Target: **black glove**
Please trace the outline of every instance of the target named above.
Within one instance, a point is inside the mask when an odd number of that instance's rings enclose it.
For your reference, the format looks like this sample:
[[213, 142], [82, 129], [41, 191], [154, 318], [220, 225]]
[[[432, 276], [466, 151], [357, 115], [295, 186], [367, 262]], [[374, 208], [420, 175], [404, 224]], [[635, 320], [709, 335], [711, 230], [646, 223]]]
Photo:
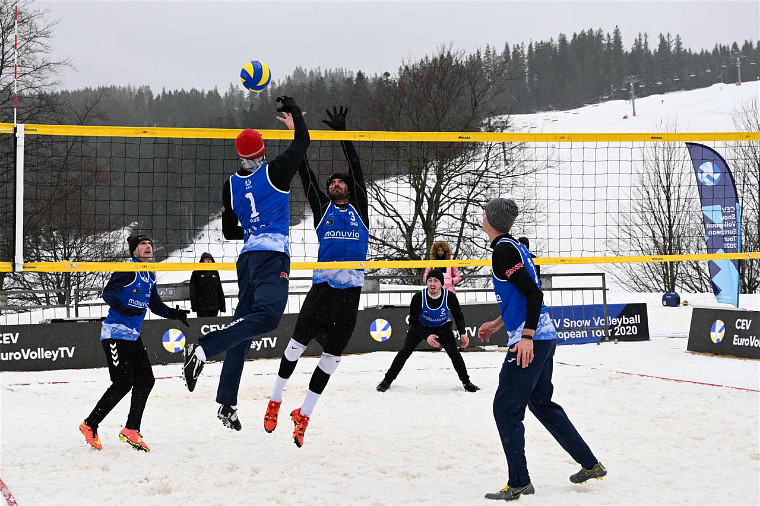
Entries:
[[283, 105], [275, 111], [280, 112], [292, 113], [298, 106], [293, 98], [288, 96], [282, 95], [275, 100]]
[[348, 107], [344, 109], [341, 105], [339, 112], [334, 106], [332, 114], [329, 110], [325, 110], [330, 120], [323, 120], [322, 122], [326, 124], [335, 130], [342, 131], [346, 131], [346, 125], [345, 118], [348, 112]]
[[174, 319], [179, 321], [183, 323], [185, 326], [189, 327], [188, 316], [191, 312], [186, 310], [181, 309], [178, 305], [176, 306], [175, 307], [175, 314]]
[[120, 313], [125, 316], [130, 317], [140, 316], [145, 312], [145, 308], [138, 308], [125, 305], [123, 308], [116, 310]]

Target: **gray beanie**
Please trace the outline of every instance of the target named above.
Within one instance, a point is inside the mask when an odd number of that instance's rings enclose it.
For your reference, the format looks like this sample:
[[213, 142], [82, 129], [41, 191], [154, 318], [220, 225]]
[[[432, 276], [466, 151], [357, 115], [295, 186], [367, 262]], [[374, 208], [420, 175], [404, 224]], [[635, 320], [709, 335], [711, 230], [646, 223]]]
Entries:
[[485, 207], [485, 214], [491, 226], [498, 231], [504, 233], [508, 233], [519, 213], [518, 207], [514, 200], [497, 197], [490, 200]]

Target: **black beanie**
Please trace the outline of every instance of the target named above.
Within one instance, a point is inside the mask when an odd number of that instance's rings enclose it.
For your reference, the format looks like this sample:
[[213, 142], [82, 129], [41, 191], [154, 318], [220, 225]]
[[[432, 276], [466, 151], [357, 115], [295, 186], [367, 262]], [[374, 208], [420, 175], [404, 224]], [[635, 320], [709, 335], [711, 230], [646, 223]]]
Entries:
[[444, 282], [444, 275], [440, 270], [436, 269], [432, 269], [428, 274], [426, 280], [426, 282], [431, 277], [438, 279], [443, 286]]
[[200, 262], [203, 262], [206, 258], [211, 259], [211, 261], [215, 263], [215, 261], [213, 257], [210, 253], [206, 252], [203, 252], [200, 258]]
[[129, 248], [130, 255], [133, 255], [136, 248], [141, 242], [146, 240], [152, 242], [151, 237], [145, 234], [138, 234], [129, 236], [127, 240]]
[[327, 190], [329, 191], [330, 184], [333, 180], [338, 179], [342, 180], [347, 186], [350, 192], [351, 190], [351, 177], [345, 173], [338, 172], [333, 174], [328, 178], [327, 183]]

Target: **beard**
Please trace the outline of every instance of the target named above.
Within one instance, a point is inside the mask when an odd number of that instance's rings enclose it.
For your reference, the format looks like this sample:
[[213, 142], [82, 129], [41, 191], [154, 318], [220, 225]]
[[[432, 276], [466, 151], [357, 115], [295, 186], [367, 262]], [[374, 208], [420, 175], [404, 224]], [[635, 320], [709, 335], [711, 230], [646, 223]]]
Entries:
[[349, 188], [346, 188], [342, 190], [329, 190], [328, 192], [328, 196], [333, 200], [341, 200], [349, 198], [350, 193], [348, 189]]

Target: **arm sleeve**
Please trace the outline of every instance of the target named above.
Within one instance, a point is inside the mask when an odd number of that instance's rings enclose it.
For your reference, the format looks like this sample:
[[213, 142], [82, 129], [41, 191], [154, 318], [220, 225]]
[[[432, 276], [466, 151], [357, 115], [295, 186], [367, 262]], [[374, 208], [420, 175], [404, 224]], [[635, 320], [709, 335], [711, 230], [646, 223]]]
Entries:
[[361, 163], [356, 149], [351, 141], [340, 141], [349, 167], [349, 175], [353, 180], [353, 185], [354, 195], [352, 196], [357, 205], [357, 209], [361, 215], [361, 217], [367, 227], [369, 227], [368, 208], [368, 201], [366, 184], [361, 166]]
[[422, 308], [422, 296], [421, 292], [417, 292], [412, 298], [410, 305], [409, 324], [410, 328], [417, 332], [424, 332], [424, 327], [419, 320]]
[[127, 306], [117, 297], [118, 290], [131, 282], [131, 277], [135, 274], [132, 272], [117, 272], [113, 274], [104, 288], [102, 296], [105, 302], [113, 309], [118, 312], [120, 312]]
[[232, 205], [230, 181], [227, 179], [223, 186], [222, 197], [223, 202], [222, 213], [222, 229], [224, 238], [228, 240], [241, 240], [245, 237], [242, 228], [240, 227], [238, 219], [233, 210]]
[[311, 169], [307, 159], [305, 156], [298, 166], [298, 171], [306, 196], [311, 208], [315, 227], [319, 224], [330, 202], [329, 197], [319, 188], [319, 184], [315, 174]]
[[304, 157], [310, 142], [309, 132], [302, 114], [300, 108], [295, 108], [292, 112], [294, 124], [294, 139], [286, 150], [275, 158], [268, 166], [268, 174], [271, 181], [276, 188], [282, 191], [289, 191], [292, 178], [298, 170], [299, 164]]
[[543, 294], [536, 284], [534, 280], [524, 267], [520, 254], [513, 245], [506, 243], [501, 243], [495, 248], [493, 256], [493, 263], [494, 273], [498, 279], [506, 280], [515, 285], [526, 298], [527, 300], [525, 328], [535, 330], [537, 326], [543, 299]]
[[155, 284], [151, 292], [151, 296], [149, 302], [149, 308], [153, 313], [165, 318], [171, 319], [175, 318], [176, 314], [176, 310], [171, 308], [163, 303], [158, 293]]
[[459, 333], [465, 332], [465, 321], [462, 309], [457, 297], [455, 293], [449, 291], [448, 298], [448, 305], [450, 310], [453, 317], [454, 323]]
[[426, 283], [428, 274], [433, 269], [429, 267], [427, 268], [425, 268], [425, 270], [423, 274], [423, 280], [422, 278], [423, 283]]

